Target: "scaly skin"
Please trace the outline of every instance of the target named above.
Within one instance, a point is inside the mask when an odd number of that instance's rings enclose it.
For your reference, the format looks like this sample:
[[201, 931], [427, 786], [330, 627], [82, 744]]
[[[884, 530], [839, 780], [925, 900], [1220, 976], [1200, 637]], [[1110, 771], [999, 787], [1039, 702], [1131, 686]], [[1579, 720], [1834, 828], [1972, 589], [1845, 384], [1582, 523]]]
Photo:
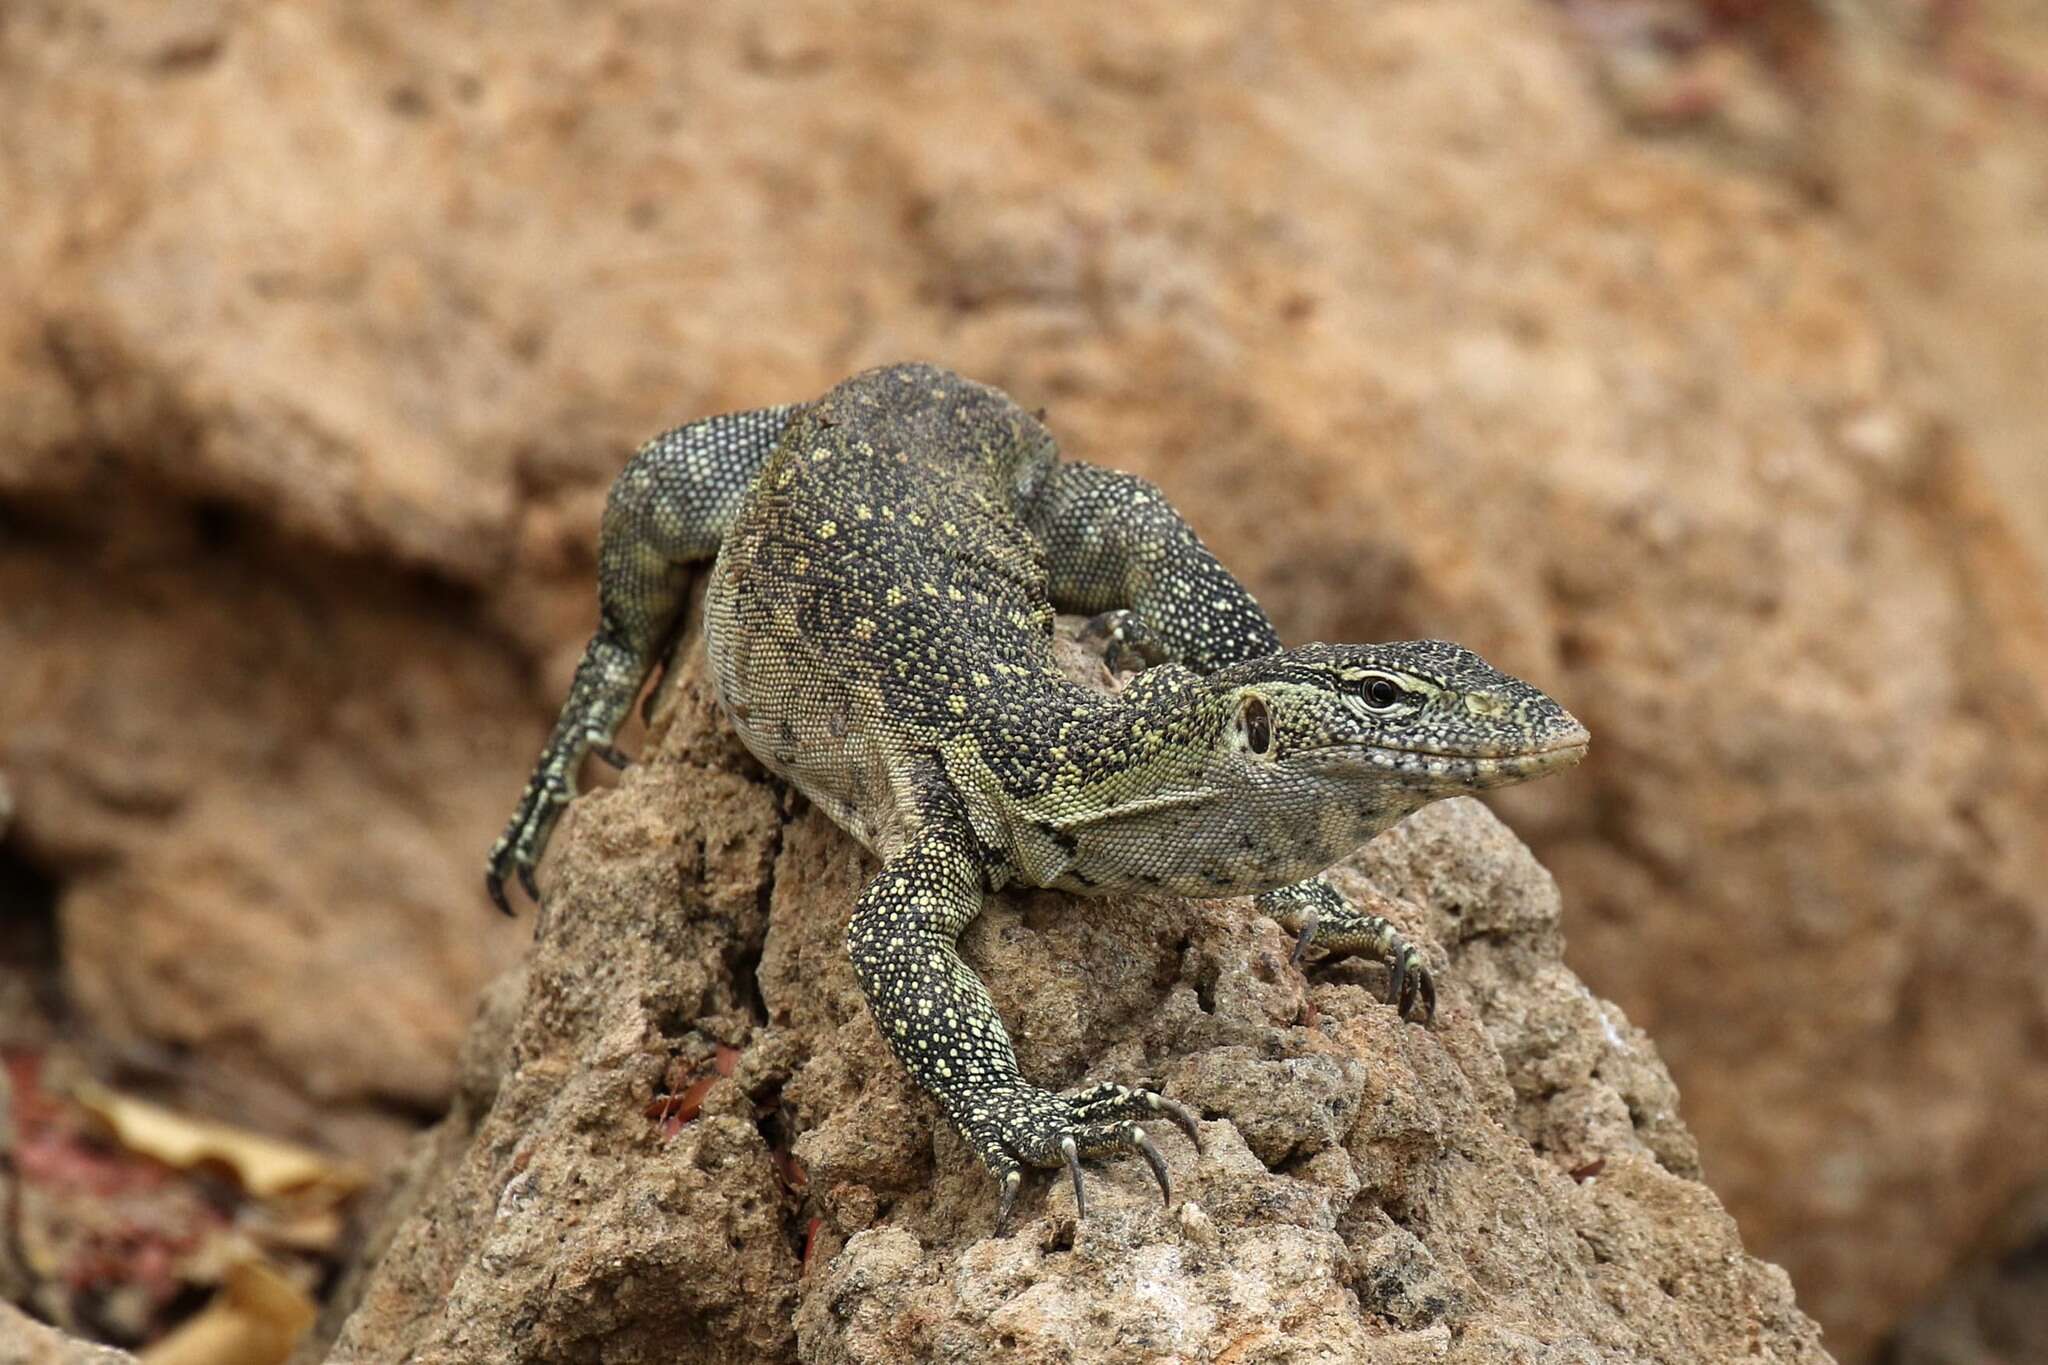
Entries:
[[[1282, 647], [1269, 619], [1150, 483], [1059, 457], [1049, 432], [999, 392], [926, 365], [867, 371], [812, 404], [710, 418], [659, 437], [635, 455], [608, 500], [600, 558], [601, 623], [519, 810], [491, 856], [487, 885], [500, 907], [508, 874], [527, 885], [586, 751], [611, 755], [610, 738], [675, 629], [687, 563], [717, 554], [706, 598], [706, 637], [716, 691], [746, 745], [884, 860], [848, 924], [847, 949], [882, 1037], [1001, 1182], [998, 1228], [1006, 1224], [1025, 1166], [1066, 1166], [1085, 1210], [1079, 1158], [1134, 1146], [1172, 1199], [1164, 1163], [1138, 1120], [1165, 1117], [1196, 1137], [1195, 1116], [1153, 1091], [1108, 1085], [1055, 1094], [1026, 1083], [986, 988], [954, 949], [988, 893], [1016, 883], [1094, 894], [1149, 888], [1206, 898], [1249, 894], [1307, 948], [1388, 962], [1392, 1004], [1434, 1013], [1434, 978], [1390, 923], [1358, 911], [1316, 874], [1427, 801], [1526, 780], [1577, 761], [1587, 734], [1556, 702], [1447, 642]], [[1049, 647], [1055, 610], [1088, 613], [1112, 663], [1150, 665], [1113, 698], [1067, 681]]]

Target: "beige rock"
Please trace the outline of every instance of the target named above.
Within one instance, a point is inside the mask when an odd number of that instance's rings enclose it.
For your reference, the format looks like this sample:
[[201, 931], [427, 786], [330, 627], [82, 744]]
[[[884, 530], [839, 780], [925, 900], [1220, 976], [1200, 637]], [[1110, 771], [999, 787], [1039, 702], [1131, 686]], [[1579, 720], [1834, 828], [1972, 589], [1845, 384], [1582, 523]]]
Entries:
[[[1561, 695], [1600, 737], [1571, 797], [1537, 789], [1504, 805], [1573, 896], [1573, 962], [1665, 1046], [1715, 1182], [1851, 1358], [1861, 1355], [2041, 1167], [2026, 1133], [2048, 1121], [2039, 1039], [2048, 1028], [2048, 880], [2035, 814], [2048, 804], [2048, 639], [2035, 577], [1982, 492], [1921, 360], [1870, 302], [1864, 262], [1810, 196], [1619, 132], [1558, 13], [1508, 0], [1411, 0], [1359, 10], [1244, 3], [993, 10], [944, 6], [554, 10], [157, 6], [90, 0], [14, 7], [0, 33], [0, 403], [0, 763], [15, 780], [17, 848], [62, 883], [67, 971], [84, 1023], [191, 1103], [369, 1150], [442, 1101], [467, 1000], [524, 942], [482, 912], [475, 863], [506, 813], [590, 621], [590, 548], [604, 483], [632, 442], [687, 415], [816, 393], [860, 365], [923, 355], [1045, 404], [1073, 453], [1155, 474], [1276, 612], [1289, 638], [1454, 635]], [[850, 1223], [886, 1202], [864, 1172], [832, 1199]]]
[[2028, 1192], [1997, 1220], [1976, 1255], [1907, 1319], [1893, 1339], [1890, 1357], [1900, 1365], [1991, 1365], [2048, 1359], [2048, 1183]]
[[2040, 433], [2048, 419], [2048, 309], [2041, 306], [2039, 285], [2048, 269], [2048, 243], [2039, 191], [2042, 165], [2048, 164], [2048, 12], [2026, 0], [1987, 0], [1951, 10], [1876, 0], [1838, 6], [1827, 71], [1828, 97], [1814, 109], [1811, 159], [1814, 172], [1837, 197], [1849, 237], [1866, 253], [1873, 295], [1900, 333], [1910, 337], [1948, 403], [1949, 415], [1978, 451], [2011, 519], [2048, 573], [2048, 460], [2042, 457]]
[[[1377, 997], [1384, 969], [1353, 963], [1296, 971], [1285, 933], [1240, 902], [1004, 895], [966, 932], [963, 951], [991, 985], [1029, 1075], [1047, 1084], [1154, 1081], [1204, 1114], [1205, 1153], [1162, 1133], [1181, 1202], [1167, 1209], [1135, 1160], [1096, 1165], [1085, 1220], [1063, 1179], [1027, 1185], [1014, 1236], [992, 1238], [996, 1185], [891, 1059], [866, 1014], [839, 940], [870, 857], [736, 750], [709, 696], [694, 636], [647, 756], [617, 790], [577, 804], [544, 887], [548, 905], [528, 973], [494, 994], [470, 1036], [459, 1103], [406, 1169], [330, 1360], [561, 1360], [602, 1349], [606, 1360], [1350, 1360], [1827, 1361], [1782, 1272], [1744, 1254], [1733, 1222], [1702, 1183], [1672, 1085], [1648, 1039], [1562, 965], [1557, 888], [1514, 837], [1475, 801], [1441, 803], [1383, 837], [1343, 872], [1356, 895], [1379, 893], [1444, 974], [1436, 1027], [1403, 1024]], [[701, 1097], [667, 1132], [661, 1089]]]
[[0, 1365], [132, 1365], [136, 1358], [126, 1352], [77, 1340], [33, 1320], [5, 1301], [0, 1299]]
[[0, 546], [0, 599], [27, 604], [0, 617], [0, 654], [28, 662], [0, 672], [0, 745], [19, 780], [18, 838], [35, 863], [65, 872], [59, 911], [67, 990], [106, 1051], [146, 1075], [178, 1080], [180, 1103], [349, 1151], [378, 1153], [443, 1104], [474, 992], [521, 949], [524, 938], [475, 901], [472, 861], [443, 852], [449, 828], [485, 831], [497, 819], [511, 765], [478, 764], [477, 755], [524, 738], [522, 695], [512, 656], [435, 613], [436, 593], [366, 563], [343, 584], [321, 582], [322, 566], [196, 545], [181, 526], [134, 528], [105, 547], [37, 536]]

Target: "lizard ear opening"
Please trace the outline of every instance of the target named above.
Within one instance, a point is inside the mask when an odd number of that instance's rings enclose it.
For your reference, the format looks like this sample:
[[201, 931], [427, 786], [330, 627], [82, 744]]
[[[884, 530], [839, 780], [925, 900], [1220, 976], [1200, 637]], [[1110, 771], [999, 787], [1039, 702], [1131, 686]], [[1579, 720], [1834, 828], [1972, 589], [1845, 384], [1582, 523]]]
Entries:
[[1255, 754], [1263, 755], [1269, 751], [1272, 743], [1272, 729], [1269, 709], [1264, 698], [1255, 693], [1244, 696], [1240, 717], [1249, 748]]

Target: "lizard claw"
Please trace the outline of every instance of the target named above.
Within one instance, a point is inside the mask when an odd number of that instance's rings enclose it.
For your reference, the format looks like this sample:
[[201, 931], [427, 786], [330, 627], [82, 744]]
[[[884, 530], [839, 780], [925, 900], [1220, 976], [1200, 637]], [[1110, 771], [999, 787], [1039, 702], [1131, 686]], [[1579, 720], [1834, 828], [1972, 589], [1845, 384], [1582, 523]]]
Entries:
[[511, 822], [491, 850], [486, 862], [485, 890], [495, 906], [508, 916], [515, 914], [506, 893], [506, 882], [516, 880], [537, 905], [541, 899], [533, 869], [573, 791], [545, 762], [531, 779]]
[[1147, 1162], [1161, 1190], [1164, 1204], [1170, 1207], [1173, 1201], [1173, 1196], [1170, 1175], [1162, 1154], [1149, 1135], [1133, 1122], [1130, 1140]]
[[1425, 969], [1420, 969], [1415, 976], [1423, 1009], [1423, 1021], [1425, 1025], [1433, 1023], [1437, 1002], [1436, 991], [1432, 974]]
[[995, 1226], [995, 1236], [1000, 1237], [1007, 1235], [1009, 1222], [1022, 1181], [1022, 1171], [1013, 1165], [1002, 1178], [1001, 1192]]
[[1090, 619], [1081, 631], [1081, 640], [1102, 647], [1105, 665], [1113, 672], [1135, 672], [1167, 662], [1172, 658], [1172, 652], [1135, 610], [1119, 609], [1100, 614]]
[[1085, 1218], [1087, 1210], [1083, 1171], [1079, 1159], [1076, 1144], [1072, 1134], [1061, 1137], [1060, 1149], [1073, 1183], [1078, 1218]]
[[1313, 940], [1319, 920], [1312, 910], [1305, 916], [1290, 957], [1290, 965], [1299, 966]]
[[1161, 1112], [1182, 1131], [1199, 1154], [1204, 1152], [1204, 1144], [1199, 1129], [1197, 1116], [1185, 1106], [1163, 1096], [1151, 1094], [1152, 1106]]
[[594, 743], [591, 747], [590, 752], [609, 766], [616, 770], [622, 771], [629, 767], [631, 761], [624, 752], [611, 744]]

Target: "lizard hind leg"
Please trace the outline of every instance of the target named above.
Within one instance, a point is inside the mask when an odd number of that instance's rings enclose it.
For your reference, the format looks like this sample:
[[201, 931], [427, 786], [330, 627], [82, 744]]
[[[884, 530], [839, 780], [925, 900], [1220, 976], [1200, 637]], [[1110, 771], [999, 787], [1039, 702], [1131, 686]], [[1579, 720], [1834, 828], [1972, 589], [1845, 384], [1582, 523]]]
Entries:
[[712, 417], [671, 430], [644, 444], [615, 481], [606, 500], [599, 545], [600, 626], [587, 645], [566, 699], [513, 816], [488, 857], [484, 886], [501, 912], [512, 913], [503, 883], [512, 876], [538, 901], [534, 871], [563, 810], [576, 793], [578, 769], [589, 751], [622, 768], [626, 760], [611, 743], [653, 665], [674, 636], [686, 594], [689, 564], [713, 557], [753, 478], [780, 438], [792, 409], [780, 406]]
[[1060, 464], [1034, 491], [1019, 511], [1044, 548], [1050, 596], [1059, 610], [1096, 614], [1095, 629], [1115, 646], [1122, 644], [1148, 665], [1172, 659], [1204, 674], [1230, 663], [1275, 653], [1281, 644], [1271, 622], [1249, 592], [1221, 564], [1155, 486], [1134, 475], [1075, 461]]

